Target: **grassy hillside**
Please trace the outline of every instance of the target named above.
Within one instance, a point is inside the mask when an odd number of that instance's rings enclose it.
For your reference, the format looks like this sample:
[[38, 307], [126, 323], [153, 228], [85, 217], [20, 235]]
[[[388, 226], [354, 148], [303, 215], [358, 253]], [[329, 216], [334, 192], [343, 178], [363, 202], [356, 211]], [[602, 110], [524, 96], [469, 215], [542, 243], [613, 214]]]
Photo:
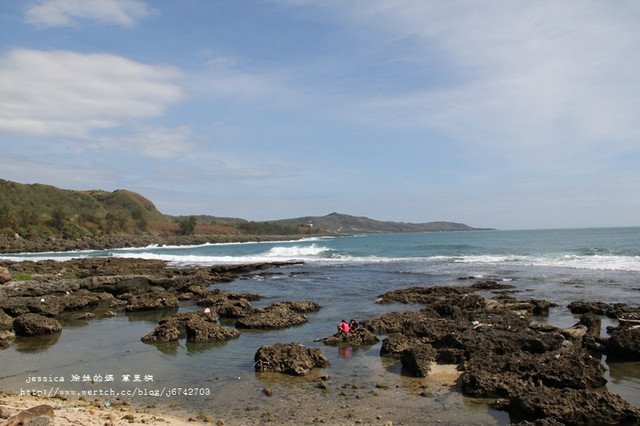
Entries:
[[118, 233], [132, 233], [147, 232], [150, 222], [169, 222], [169, 218], [158, 211], [152, 202], [140, 195], [126, 190], [118, 190], [111, 192], [94, 190], [88, 191], [77, 191], [60, 189], [53, 186], [38, 184], [27, 185], [4, 180], [0, 180], [0, 229], [5, 234], [17, 234], [26, 238], [34, 238], [52, 236], [60, 236], [68, 238], [78, 238], [85, 235], [100, 235]]
[[22, 184], [0, 179], [0, 239], [21, 239], [33, 241], [42, 241], [52, 238], [62, 238], [68, 240], [77, 240], [90, 237], [144, 235], [155, 236], [197, 235], [264, 236], [318, 234], [341, 234], [375, 232], [413, 232], [470, 230], [475, 229], [463, 224], [450, 222], [406, 223], [379, 221], [368, 218], [335, 213], [320, 217], [312, 216], [290, 219], [256, 222], [235, 218], [225, 218], [210, 216], [167, 216], [158, 211], [152, 202], [141, 195], [127, 190], [118, 190], [111, 192], [99, 190], [78, 191], [61, 189], [50, 185], [34, 184]]

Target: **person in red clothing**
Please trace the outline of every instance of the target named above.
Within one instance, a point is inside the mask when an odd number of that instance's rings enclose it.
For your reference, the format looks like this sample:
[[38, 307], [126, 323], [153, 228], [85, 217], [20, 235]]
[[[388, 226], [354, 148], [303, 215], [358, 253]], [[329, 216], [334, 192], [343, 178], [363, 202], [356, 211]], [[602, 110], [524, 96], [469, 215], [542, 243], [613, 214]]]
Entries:
[[339, 325], [337, 326], [339, 334], [340, 333], [348, 334], [350, 331], [350, 327], [348, 323], [343, 319]]

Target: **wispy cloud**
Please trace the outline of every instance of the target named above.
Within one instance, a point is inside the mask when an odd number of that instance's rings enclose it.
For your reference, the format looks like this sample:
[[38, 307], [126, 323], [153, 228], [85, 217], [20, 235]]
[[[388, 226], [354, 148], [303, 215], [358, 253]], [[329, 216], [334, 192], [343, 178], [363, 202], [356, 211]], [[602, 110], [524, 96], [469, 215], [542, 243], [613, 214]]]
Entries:
[[333, 12], [338, 8], [354, 31], [361, 31], [388, 49], [398, 46], [406, 47], [393, 56], [406, 55], [407, 61], [424, 70], [423, 75], [428, 80], [429, 73], [437, 74], [441, 80], [439, 85], [412, 85], [410, 90], [382, 89], [374, 96], [360, 96], [344, 107], [345, 117], [394, 126], [411, 126], [436, 130], [459, 142], [488, 148], [520, 160], [531, 161], [532, 155], [540, 161], [556, 158], [565, 160], [585, 148], [587, 156], [597, 152], [621, 152], [636, 148], [640, 133], [636, 111], [640, 110], [640, 81], [633, 70], [640, 69], [640, 33], [637, 29], [640, 7], [637, 2], [618, 2], [615, 8], [598, 1], [567, 2], [545, 1], [495, 1], [480, 5], [471, 1], [367, 1], [345, 2], [301, 2], [316, 7], [321, 4]]
[[25, 183], [46, 183], [62, 187], [80, 189], [108, 188], [117, 187], [117, 173], [110, 167], [96, 164], [52, 163], [49, 159], [37, 158], [33, 155], [25, 156], [12, 154], [3, 150], [0, 153], [0, 170], [2, 170], [2, 178]]
[[117, 136], [98, 136], [93, 138], [94, 144], [101, 151], [116, 149], [124, 152], [141, 155], [146, 157], [158, 159], [170, 159], [175, 158], [189, 152], [194, 148], [192, 131], [189, 126], [182, 126], [175, 128], [170, 128], [158, 126], [137, 125], [126, 134]]
[[[14, 49], [0, 59], [0, 131], [19, 135], [52, 138], [59, 137], [70, 138], [87, 147], [104, 145], [107, 141], [116, 142], [115, 138], [98, 137], [98, 132], [116, 129], [122, 133], [136, 135], [122, 138], [118, 144], [137, 148], [142, 154], [163, 155], [185, 146], [186, 129], [151, 129], [138, 122], [164, 114], [167, 108], [183, 98], [183, 91], [176, 81], [180, 76], [180, 72], [171, 67], [144, 64], [111, 54], [83, 54], [66, 51], [42, 51], [22, 49]], [[127, 131], [131, 125], [138, 128]]]
[[300, 95], [287, 79], [285, 70], [272, 71], [268, 70], [245, 70], [233, 60], [222, 57], [218, 57], [207, 61], [207, 67], [189, 76], [188, 83], [192, 96], [205, 96], [209, 99], [223, 99], [228, 102], [239, 103], [254, 103], [267, 102], [273, 105], [286, 106], [298, 100]]
[[127, 27], [133, 26], [137, 20], [150, 16], [151, 10], [144, 1], [138, 0], [42, 0], [26, 10], [26, 21], [40, 27], [64, 27], [73, 26], [84, 20]]

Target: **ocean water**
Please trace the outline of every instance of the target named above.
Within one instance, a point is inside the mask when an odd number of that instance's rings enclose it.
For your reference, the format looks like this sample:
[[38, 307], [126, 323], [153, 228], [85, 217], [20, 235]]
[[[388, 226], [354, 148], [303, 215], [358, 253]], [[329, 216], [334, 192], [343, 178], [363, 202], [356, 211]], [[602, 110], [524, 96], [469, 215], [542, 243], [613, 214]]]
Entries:
[[[386, 399], [393, 398], [402, 412], [392, 413], [410, 425], [412, 418], [430, 418], [455, 423], [497, 424], [508, 422], [508, 416], [469, 401], [453, 391], [437, 388], [432, 399], [417, 395], [423, 380], [404, 377], [398, 365], [378, 357], [380, 344], [364, 348], [337, 348], [318, 346], [313, 340], [333, 333], [340, 319], [367, 319], [389, 311], [414, 310], [420, 306], [375, 304], [376, 296], [388, 291], [415, 285], [467, 285], [473, 282], [459, 277], [491, 278], [515, 285], [516, 297], [546, 299], [559, 304], [547, 317], [533, 319], [567, 327], [578, 321], [565, 307], [573, 300], [592, 300], [640, 305], [640, 228], [623, 228], [387, 234], [373, 234], [267, 243], [207, 244], [198, 246], [127, 248], [99, 251], [0, 255], [12, 260], [96, 256], [131, 257], [167, 260], [174, 267], [222, 264], [302, 260], [304, 265], [273, 269], [271, 275], [247, 278], [215, 286], [228, 291], [257, 293], [265, 297], [255, 304], [262, 307], [276, 301], [309, 299], [320, 303], [322, 310], [307, 315], [309, 322], [302, 326], [273, 331], [243, 331], [241, 337], [223, 344], [195, 345], [187, 344], [154, 346], [141, 343], [139, 338], [151, 331], [159, 319], [174, 312], [128, 314], [109, 319], [65, 324], [62, 334], [53, 340], [20, 339], [0, 352], [0, 389], [16, 391], [28, 388], [28, 377], [62, 377], [67, 380], [58, 388], [82, 390], [104, 388], [107, 383], [82, 381], [85, 377], [114, 376], [108, 387], [126, 391], [132, 388], [209, 388], [211, 395], [161, 398], [146, 396], [131, 397], [139, 401], [178, 402], [184, 409], [216, 410], [227, 415], [244, 416], [253, 407], [257, 417], [264, 408], [260, 391], [266, 385], [276, 389], [285, 408], [303, 393], [313, 408], [335, 403], [340, 385], [350, 384], [374, 394], [378, 382], [393, 383]], [[307, 346], [322, 347], [332, 363], [327, 371], [332, 377], [333, 392], [320, 393], [308, 380], [266, 376], [253, 372], [253, 356], [259, 345], [294, 341]], [[608, 389], [640, 407], [640, 363], [607, 363]], [[123, 374], [152, 380], [133, 383], [122, 381]], [[193, 304], [183, 303], [181, 311], [198, 309]], [[278, 405], [272, 398], [267, 404], [274, 411]], [[70, 382], [72, 376], [82, 380]], [[611, 322], [603, 321], [603, 329]]]

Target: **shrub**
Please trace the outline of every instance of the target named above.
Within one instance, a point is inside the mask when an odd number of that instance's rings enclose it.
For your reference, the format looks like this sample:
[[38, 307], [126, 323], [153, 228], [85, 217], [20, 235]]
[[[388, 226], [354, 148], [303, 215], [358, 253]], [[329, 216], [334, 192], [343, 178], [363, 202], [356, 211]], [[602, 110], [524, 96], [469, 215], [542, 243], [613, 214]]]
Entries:
[[196, 216], [189, 216], [178, 219], [179, 230], [178, 231], [180, 235], [188, 235], [193, 234], [197, 223]]
[[81, 237], [82, 236], [82, 232], [81, 228], [74, 224], [70, 223], [66, 223], [63, 227], [62, 232], [64, 238], [71, 239], [77, 239]]

